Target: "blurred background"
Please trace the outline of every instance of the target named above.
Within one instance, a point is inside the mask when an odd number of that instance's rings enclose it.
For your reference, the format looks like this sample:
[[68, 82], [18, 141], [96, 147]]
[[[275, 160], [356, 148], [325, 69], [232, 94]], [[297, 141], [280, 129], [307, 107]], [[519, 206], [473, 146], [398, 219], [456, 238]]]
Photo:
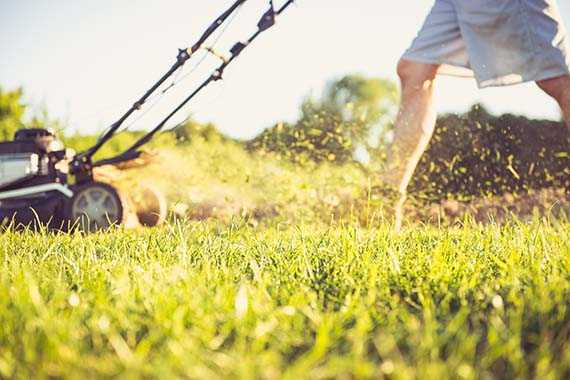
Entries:
[[[260, 37], [225, 73], [225, 80], [210, 86], [166, 126], [168, 130], [148, 147], [154, 159], [141, 164], [140, 170], [107, 170], [96, 178], [129, 190], [141, 181], [150, 181], [165, 193], [174, 213], [198, 219], [248, 215], [257, 220], [277, 218], [331, 221], [330, 217], [353, 218], [369, 223], [371, 212], [384, 202], [376, 192], [377, 176], [385, 162], [399, 100], [399, 89], [395, 72], [397, 62], [418, 31], [433, 1], [423, 0], [381, 1], [301, 0], [278, 19], [277, 26]], [[192, 45], [208, 25], [235, 0], [85, 1], [18, 0], [0, 2], [0, 139], [11, 139], [17, 129], [24, 127], [51, 127], [59, 131], [66, 145], [80, 152], [95, 144], [96, 136], [126, 111], [175, 61], [178, 49]], [[410, 207], [417, 221], [440, 220], [442, 215], [453, 221], [468, 213], [482, 222], [516, 216], [548, 215], [570, 201], [570, 131], [564, 126], [557, 105], [532, 84], [505, 88], [478, 90], [474, 79], [440, 78], [437, 105], [440, 112], [435, 134], [417, 169], [409, 190], [418, 203]], [[99, 152], [99, 158], [109, 158], [123, 151], [141, 136], [141, 131], [153, 127], [220, 64], [219, 59], [200, 51], [163, 88], [177, 82], [166, 94], [155, 97], [124, 125], [134, 132], [120, 134]], [[205, 44], [225, 54], [236, 41], [247, 39], [256, 29], [257, 22], [269, 5], [266, 0], [248, 0], [238, 13]], [[560, 2], [565, 21], [570, 22], [570, 3]]]
[[[4, 89], [25, 88], [24, 98], [28, 103], [48, 109], [51, 116], [65, 121], [67, 130], [87, 134], [103, 130], [173, 63], [178, 48], [190, 46], [204, 29], [232, 0], [199, 1], [195, 0], [133, 1], [101, 0], [96, 1], [46, 0], [0, 1], [0, 84]], [[300, 0], [294, 8], [280, 19], [276, 28], [259, 40], [227, 73], [225, 81], [211, 88], [185, 110], [182, 119], [191, 112], [198, 121], [211, 121], [223, 132], [233, 137], [250, 138], [279, 120], [291, 121], [298, 117], [300, 104], [308, 94], [318, 95], [326, 82], [350, 73], [396, 80], [395, 71], [397, 60], [415, 36], [434, 0], [406, 0], [395, 2], [371, 0]], [[478, 90], [473, 79], [444, 78], [440, 84], [438, 107], [441, 111], [464, 112], [474, 103], [481, 103], [494, 113], [510, 112], [537, 118], [560, 119], [558, 107], [531, 84], [509, 88]], [[218, 63], [209, 57], [194, 75], [187, 78], [156, 107], [132, 127], [140, 129], [149, 128]], [[244, 39], [254, 28], [260, 13], [268, 4], [263, 0], [249, 0], [218, 43], [217, 48], [223, 53], [237, 39]], [[570, 3], [561, 0], [560, 5], [565, 20], [570, 23]]]

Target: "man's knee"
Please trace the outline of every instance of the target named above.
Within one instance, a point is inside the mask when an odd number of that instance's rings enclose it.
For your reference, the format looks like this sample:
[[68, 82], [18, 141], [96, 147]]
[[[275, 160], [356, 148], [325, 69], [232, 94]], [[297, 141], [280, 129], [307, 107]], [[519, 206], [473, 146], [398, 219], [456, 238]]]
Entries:
[[570, 75], [565, 75], [559, 77], [545, 80], [537, 81], [537, 85], [546, 93], [558, 101], [562, 101], [565, 97], [570, 96]]
[[398, 62], [397, 71], [399, 77], [404, 88], [410, 87], [418, 89], [422, 89], [426, 86], [432, 86], [438, 71], [439, 65], [421, 63], [403, 59]]

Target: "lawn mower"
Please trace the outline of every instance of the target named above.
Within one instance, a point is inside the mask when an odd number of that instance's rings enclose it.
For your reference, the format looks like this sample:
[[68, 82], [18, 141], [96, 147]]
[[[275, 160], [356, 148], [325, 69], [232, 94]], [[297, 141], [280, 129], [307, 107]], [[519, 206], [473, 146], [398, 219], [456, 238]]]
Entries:
[[[175, 63], [129, 110], [106, 130], [92, 147], [81, 153], [66, 149], [53, 131], [46, 129], [21, 129], [15, 135], [14, 140], [0, 142], [0, 221], [17, 226], [44, 226], [67, 230], [75, 228], [89, 232], [106, 229], [124, 222], [128, 205], [125, 199], [114, 186], [96, 180], [93, 171], [100, 167], [120, 165], [138, 159], [142, 153], [141, 148], [152, 140], [157, 133], [164, 130], [168, 122], [205, 88], [212, 83], [223, 79], [224, 70], [261, 34], [273, 26], [278, 16], [293, 4], [294, 0], [289, 0], [277, 10], [271, 0], [268, 8], [257, 24], [257, 30], [246, 42], [237, 42], [231, 49], [228, 58], [215, 52], [212, 47], [204, 47], [205, 43], [222, 25], [227, 24], [232, 17], [247, 0], [237, 0], [213, 22], [192, 47], [179, 50]], [[190, 58], [201, 49], [213, 54], [223, 63], [177, 107], [152, 129], [121, 154], [105, 159], [95, 161], [94, 156], [121, 128], [132, 115], [141, 110], [152, 95], [159, 91], [165, 82], [181, 69]]]

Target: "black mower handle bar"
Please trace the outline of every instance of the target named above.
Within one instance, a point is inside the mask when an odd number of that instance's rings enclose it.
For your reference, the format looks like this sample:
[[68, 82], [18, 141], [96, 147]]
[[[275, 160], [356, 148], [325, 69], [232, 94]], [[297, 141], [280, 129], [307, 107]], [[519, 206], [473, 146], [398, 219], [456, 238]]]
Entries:
[[196, 43], [192, 47], [185, 49], [180, 49], [176, 61], [172, 67], [136, 102], [133, 105], [121, 118], [111, 125], [109, 129], [99, 138], [96, 144], [85, 152], [78, 155], [83, 159], [87, 158], [90, 162], [91, 159], [107, 141], [109, 141], [126, 120], [135, 112], [141, 108], [152, 94], [181, 67], [188, 61], [195, 52], [199, 50], [208, 38], [225, 23], [230, 16], [242, 5], [248, 0], [237, 0], [211, 24]]
[[[221, 65], [177, 107], [164, 119], [154, 128], [132, 145], [128, 150], [121, 154], [110, 159], [97, 162], [93, 166], [101, 166], [107, 164], [113, 164], [131, 160], [140, 156], [138, 149], [152, 140], [153, 137], [164, 128], [169, 121], [179, 112], [197, 95], [206, 87], [212, 83], [223, 79], [223, 75], [225, 70], [242, 52], [246, 48], [264, 32], [272, 27], [275, 23], [276, 17], [280, 15], [296, 1], [294, 0], [289, 0], [276, 11], [273, 6], [273, 1], [270, 1], [270, 6], [269, 10], [265, 12], [258, 23], [258, 30], [245, 42], [237, 42], [230, 50], [231, 56], [223, 61]], [[223, 21], [233, 13], [238, 6], [247, 0], [241, 0], [226, 12], [215, 22], [216, 28], [213, 28], [214, 23], [195, 46], [191, 49], [194, 53], [204, 42]]]
[[264, 32], [275, 24], [275, 17], [280, 14], [292, 4], [295, 0], [290, 0], [277, 11], [272, 8], [264, 14], [258, 24], [258, 30], [245, 42], [238, 42], [230, 49], [231, 56], [227, 59], [215, 70], [211, 76], [207, 79], [197, 88], [157, 126], [146, 135], [141, 138], [126, 151], [135, 151], [152, 140], [155, 134], [162, 130], [168, 122], [173, 117], [179, 112], [197, 95], [206, 87], [211, 83], [217, 81], [222, 80], [225, 69], [241, 54], [244, 49], [248, 46]]

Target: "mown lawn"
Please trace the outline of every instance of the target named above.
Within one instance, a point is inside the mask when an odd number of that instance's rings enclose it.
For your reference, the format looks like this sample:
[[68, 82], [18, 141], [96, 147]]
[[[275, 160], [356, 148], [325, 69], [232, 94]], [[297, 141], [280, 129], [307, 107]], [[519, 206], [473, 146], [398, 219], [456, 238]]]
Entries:
[[415, 227], [396, 237], [386, 228], [367, 230], [356, 227], [273, 224], [254, 228], [237, 221], [221, 226], [214, 223], [180, 223], [153, 230], [124, 231], [88, 236], [59, 234], [5, 233], [0, 236], [0, 378], [101, 378], [117, 376], [155, 378], [368, 378], [516, 378], [561, 379], [570, 377], [570, 222], [551, 221], [485, 227], [472, 224], [455, 228]]

